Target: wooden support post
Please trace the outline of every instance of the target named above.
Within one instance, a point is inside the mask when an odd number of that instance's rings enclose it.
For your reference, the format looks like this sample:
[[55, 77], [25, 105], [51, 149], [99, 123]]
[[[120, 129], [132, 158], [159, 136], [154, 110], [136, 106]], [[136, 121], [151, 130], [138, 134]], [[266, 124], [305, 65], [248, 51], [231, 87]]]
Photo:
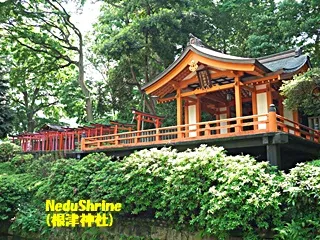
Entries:
[[281, 162], [281, 157], [280, 148], [279, 144], [268, 144], [267, 147], [267, 159], [271, 166], [276, 166], [280, 169], [282, 169]]
[[241, 128], [242, 122], [240, 118], [241, 116], [242, 118], [242, 106], [241, 91], [240, 78], [241, 77], [237, 76], [235, 78], [235, 84], [234, 88], [235, 92], [235, 99], [236, 111], [237, 123], [236, 132], [238, 132], [242, 131], [242, 126]]
[[141, 129], [141, 115], [138, 115], [137, 118], [137, 131], [140, 131]]
[[[201, 121], [201, 104], [200, 97], [197, 97], [196, 102], [196, 123], [200, 123]], [[200, 128], [199, 130], [200, 126], [198, 125], [196, 125], [196, 132], [197, 136], [200, 136], [200, 131], [199, 133]]]
[[179, 88], [177, 88], [177, 94], [176, 98], [177, 102], [177, 122], [178, 128], [177, 126], [178, 135], [178, 139], [181, 138], [182, 138], [182, 134], [180, 125], [182, 125], [182, 106], [181, 89]]
[[278, 101], [279, 105], [278, 103], [279, 107], [278, 105], [279, 114], [282, 116], [284, 116], [284, 112], [283, 99], [284, 101], [283, 97], [279, 97]]
[[[227, 113], [227, 119], [231, 118], [230, 104], [229, 106], [229, 103], [226, 107]], [[227, 128], [227, 133], [230, 133], [231, 131], [231, 129], [229, 128]], [[228, 126], [229, 122], [229, 120], [227, 123]]]
[[201, 122], [201, 104], [200, 97], [197, 97], [196, 104], [196, 122], [199, 123]]
[[189, 103], [188, 100], [185, 100], [184, 109], [184, 123], [187, 124], [189, 123], [189, 111], [188, 106], [189, 108], [188, 103]]
[[60, 133], [60, 137], [59, 140], [60, 138], [59, 143], [59, 149], [60, 151], [63, 150], [63, 137], [64, 133]]
[[[257, 95], [255, 89], [252, 93], [252, 113], [253, 115], [257, 115]], [[257, 130], [258, 129], [258, 125], [254, 125], [254, 130]], [[256, 122], [258, 121], [258, 118], [254, 118], [253, 121]]]
[[160, 132], [159, 128], [156, 128], [156, 142], [159, 142], [160, 140], [160, 134], [159, 136]]
[[83, 151], [85, 148], [85, 138], [81, 138], [81, 150]]
[[301, 135], [300, 131], [300, 127], [298, 123], [299, 123], [299, 114], [297, 110], [293, 110], [293, 121], [296, 123], [294, 124], [295, 130], [295, 134], [296, 136], [300, 136]]
[[75, 141], [74, 134], [73, 132], [71, 136], [72, 146], [72, 150], [75, 150]]
[[274, 104], [271, 104], [269, 108], [268, 119], [268, 131], [271, 132], [277, 132], [277, 124], [276, 113], [276, 109]]
[[158, 128], [160, 127], [160, 121], [161, 120], [157, 119], [155, 121], [155, 127]]
[[206, 123], [205, 128], [205, 136], [207, 136], [211, 135], [210, 126], [208, 123]]
[[267, 83], [266, 85], [267, 101], [268, 106], [271, 106], [269, 105], [273, 104], [272, 94], [271, 83]]
[[[216, 115], [216, 120], [220, 120], [220, 110]], [[221, 133], [220, 129], [217, 129], [216, 132], [216, 134], [220, 134]], [[222, 125], [219, 123], [217, 123], [217, 127], [220, 127]]]

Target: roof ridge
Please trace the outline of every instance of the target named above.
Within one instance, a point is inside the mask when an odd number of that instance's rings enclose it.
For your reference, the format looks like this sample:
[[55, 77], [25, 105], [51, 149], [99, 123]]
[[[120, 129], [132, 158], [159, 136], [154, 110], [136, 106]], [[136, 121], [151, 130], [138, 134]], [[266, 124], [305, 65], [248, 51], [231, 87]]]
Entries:
[[271, 62], [274, 61], [279, 60], [290, 57], [296, 57], [302, 55], [302, 53], [301, 48], [295, 48], [297, 49], [292, 49], [285, 51], [274, 54], [261, 57], [257, 58], [257, 60], [264, 64], [265, 63]]

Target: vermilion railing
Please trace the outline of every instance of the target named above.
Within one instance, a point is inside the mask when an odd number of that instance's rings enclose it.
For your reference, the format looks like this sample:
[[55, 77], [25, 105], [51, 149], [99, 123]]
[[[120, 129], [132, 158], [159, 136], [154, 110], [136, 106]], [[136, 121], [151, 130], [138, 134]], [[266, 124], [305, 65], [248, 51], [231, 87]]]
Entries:
[[274, 112], [269, 112], [268, 114], [256, 115], [236, 118], [232, 118], [212, 121], [168, 127], [130, 132], [92, 137], [83, 138], [81, 142], [81, 150], [86, 151], [102, 149], [149, 145], [159, 145], [177, 142], [189, 141], [201, 139], [207, 139], [227, 137], [232, 136], [253, 134], [271, 132], [284, 132], [298, 136], [308, 140], [320, 143], [320, 131], [313, 129], [292, 121], [282, 116], [278, 115]]
[[243, 135], [268, 132], [269, 127], [270, 128], [268, 118], [269, 114], [255, 115], [236, 118], [223, 119], [219, 120], [176, 126], [130, 132], [92, 137], [83, 138], [81, 145], [81, 150], [86, 151], [100, 149], [135, 146], [140, 145], [162, 144], [187, 141], [191, 141], [197, 139], [203, 139]]
[[320, 131], [306, 126], [291, 120], [279, 115], [277, 115], [277, 127], [278, 131], [289, 133], [303, 138], [312, 141], [319, 143], [320, 141]]

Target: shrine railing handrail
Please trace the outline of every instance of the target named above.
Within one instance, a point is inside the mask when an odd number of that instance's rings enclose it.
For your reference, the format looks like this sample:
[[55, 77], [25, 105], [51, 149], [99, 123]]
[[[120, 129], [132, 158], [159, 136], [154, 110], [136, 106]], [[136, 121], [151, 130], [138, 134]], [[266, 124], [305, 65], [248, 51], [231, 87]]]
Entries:
[[100, 136], [84, 138], [81, 143], [81, 150], [85, 151], [97, 149], [102, 149], [143, 145], [158, 145], [179, 142], [213, 138], [252, 134], [281, 131], [301, 137], [311, 141], [318, 142], [320, 141], [320, 132], [316, 130], [290, 120], [273, 112], [270, 112], [266, 114], [255, 115], [217, 120], [197, 123], [158, 128], [145, 130], [122, 133]]

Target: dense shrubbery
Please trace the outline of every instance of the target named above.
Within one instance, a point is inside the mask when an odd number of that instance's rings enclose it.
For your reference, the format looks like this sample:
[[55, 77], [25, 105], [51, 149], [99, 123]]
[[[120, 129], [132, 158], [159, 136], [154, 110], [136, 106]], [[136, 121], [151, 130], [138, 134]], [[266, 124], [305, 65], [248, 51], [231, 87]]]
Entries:
[[[278, 239], [315, 239], [319, 236], [320, 222], [320, 208], [319, 204], [320, 188], [320, 161], [315, 161], [311, 163], [300, 164], [289, 173], [285, 174], [275, 169], [265, 162], [258, 162], [250, 156], [228, 156], [222, 148], [200, 146], [200, 148], [179, 153], [168, 148], [144, 150], [135, 153], [121, 160], [113, 160], [103, 154], [91, 154], [80, 160], [72, 159], [63, 159], [54, 161], [48, 156], [30, 161], [28, 156], [14, 158], [10, 163], [18, 166], [17, 171], [26, 173], [16, 175], [19, 181], [12, 190], [19, 198], [10, 197], [15, 205], [21, 199], [28, 199], [29, 205], [25, 208], [21, 208], [13, 227], [27, 231], [44, 232], [49, 230], [41, 223], [43, 215], [44, 200], [50, 198], [62, 201], [69, 199], [75, 201], [82, 199], [90, 199], [94, 201], [104, 200], [123, 203], [123, 209], [121, 214], [135, 216], [163, 219], [173, 226], [195, 230], [224, 239], [230, 234], [241, 233], [248, 239], [257, 239], [262, 232], [272, 230]], [[34, 198], [24, 198], [26, 188]], [[12, 182], [6, 179], [6, 186]], [[24, 170], [20, 169], [23, 165]]]
[[2, 142], [0, 145], [0, 163], [2, 162], [6, 162], [11, 160], [17, 153], [21, 151], [21, 148], [18, 146], [12, 143], [8, 142]]
[[301, 163], [291, 170], [289, 175], [288, 173], [282, 183], [283, 194], [281, 198], [284, 204], [284, 208], [283, 211], [284, 215], [282, 222], [278, 228], [279, 236], [282, 239], [320, 239], [320, 166], [320, 160], [309, 163]]
[[17, 179], [12, 178], [11, 176], [5, 175], [0, 175], [0, 221], [9, 219], [15, 216], [16, 212], [17, 212], [19, 207], [26, 201], [27, 190], [19, 183]]

